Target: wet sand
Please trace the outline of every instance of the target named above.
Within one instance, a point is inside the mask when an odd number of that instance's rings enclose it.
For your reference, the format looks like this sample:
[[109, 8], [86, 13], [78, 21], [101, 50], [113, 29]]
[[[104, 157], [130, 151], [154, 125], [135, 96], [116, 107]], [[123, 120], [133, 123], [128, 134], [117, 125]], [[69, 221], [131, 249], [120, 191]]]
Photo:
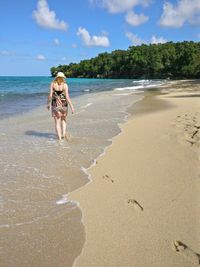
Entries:
[[126, 123], [120, 125], [122, 132], [114, 138], [111, 146], [107, 147], [105, 154], [97, 158], [96, 162], [87, 171], [91, 180], [89, 183], [69, 194], [68, 199], [77, 201], [82, 211], [82, 220], [85, 228], [86, 240], [81, 254], [74, 263], [74, 267], [103, 267], [107, 266], [142, 267], [188, 267], [199, 266], [200, 240], [199, 234], [200, 224], [199, 220], [200, 206], [199, 196], [200, 186], [200, 81], [177, 81], [150, 94], [131, 108], [133, 114]]

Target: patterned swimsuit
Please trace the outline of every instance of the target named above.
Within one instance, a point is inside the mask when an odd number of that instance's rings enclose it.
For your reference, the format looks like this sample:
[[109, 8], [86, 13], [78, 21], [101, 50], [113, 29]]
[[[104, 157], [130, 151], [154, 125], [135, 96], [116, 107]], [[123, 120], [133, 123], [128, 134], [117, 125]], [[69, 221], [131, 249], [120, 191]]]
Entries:
[[58, 112], [65, 113], [67, 112], [68, 105], [64, 91], [64, 88], [62, 91], [58, 90], [57, 91], [54, 87], [53, 89], [52, 100], [52, 115], [55, 116]]

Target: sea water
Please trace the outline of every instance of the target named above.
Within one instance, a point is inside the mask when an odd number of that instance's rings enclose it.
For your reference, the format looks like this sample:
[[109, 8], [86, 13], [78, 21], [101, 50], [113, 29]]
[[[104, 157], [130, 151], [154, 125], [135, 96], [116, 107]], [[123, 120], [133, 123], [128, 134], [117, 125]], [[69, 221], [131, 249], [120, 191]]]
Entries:
[[80, 254], [85, 242], [86, 235], [82, 221], [81, 207], [75, 202], [68, 201], [67, 194], [88, 183], [89, 179], [84, 171], [89, 167], [111, 142], [112, 137], [120, 133], [119, 124], [127, 120], [127, 108], [143, 98], [143, 94], [146, 89], [160, 85], [166, 81], [154, 80], [123, 80], [101, 79], [67, 79], [71, 100], [75, 108], [75, 113], [71, 115], [70, 108], [67, 120], [67, 130], [72, 136], [71, 141], [64, 140], [60, 142], [56, 138], [51, 112], [46, 109], [46, 102], [50, 83], [53, 79], [49, 77], [0, 77], [0, 212], [1, 216], [0, 227], [0, 242], [1, 266], [21, 266], [46, 266], [50, 267], [61, 266], [72, 266], [76, 258]]

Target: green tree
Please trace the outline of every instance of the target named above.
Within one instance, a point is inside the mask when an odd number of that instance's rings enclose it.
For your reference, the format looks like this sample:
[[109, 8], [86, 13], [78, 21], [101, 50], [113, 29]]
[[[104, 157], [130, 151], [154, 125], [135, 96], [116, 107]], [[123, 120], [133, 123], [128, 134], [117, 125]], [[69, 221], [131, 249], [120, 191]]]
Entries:
[[109, 53], [101, 53], [96, 57], [89, 59], [80, 61], [79, 63], [71, 63], [68, 65], [60, 65], [57, 67], [52, 67], [50, 70], [52, 76], [55, 76], [58, 71], [63, 71], [67, 77], [107, 78], [172, 78], [176, 79], [183, 78], [200, 78], [200, 42], [185, 41], [176, 43], [170, 42], [163, 44], [148, 44], [150, 45], [143, 44], [139, 46], [132, 46], [125, 50], [116, 50]]

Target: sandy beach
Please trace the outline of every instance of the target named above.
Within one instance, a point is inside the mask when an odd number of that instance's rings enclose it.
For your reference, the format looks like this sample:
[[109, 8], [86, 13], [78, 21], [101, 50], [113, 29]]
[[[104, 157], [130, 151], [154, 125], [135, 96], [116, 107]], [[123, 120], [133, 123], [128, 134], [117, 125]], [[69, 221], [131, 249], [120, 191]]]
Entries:
[[86, 240], [81, 253], [74, 263], [75, 267], [158, 267], [186, 267], [199, 266], [200, 240], [199, 234], [200, 224], [198, 216], [200, 209], [199, 193], [200, 189], [200, 153], [199, 149], [200, 143], [200, 81], [181, 81], [173, 82], [157, 91], [147, 94], [145, 98], [137, 103], [130, 110], [132, 114], [127, 122], [120, 125], [121, 133], [113, 138], [113, 142], [87, 171], [92, 181], [69, 194], [67, 199], [77, 201], [82, 211], [82, 221], [85, 227]]

